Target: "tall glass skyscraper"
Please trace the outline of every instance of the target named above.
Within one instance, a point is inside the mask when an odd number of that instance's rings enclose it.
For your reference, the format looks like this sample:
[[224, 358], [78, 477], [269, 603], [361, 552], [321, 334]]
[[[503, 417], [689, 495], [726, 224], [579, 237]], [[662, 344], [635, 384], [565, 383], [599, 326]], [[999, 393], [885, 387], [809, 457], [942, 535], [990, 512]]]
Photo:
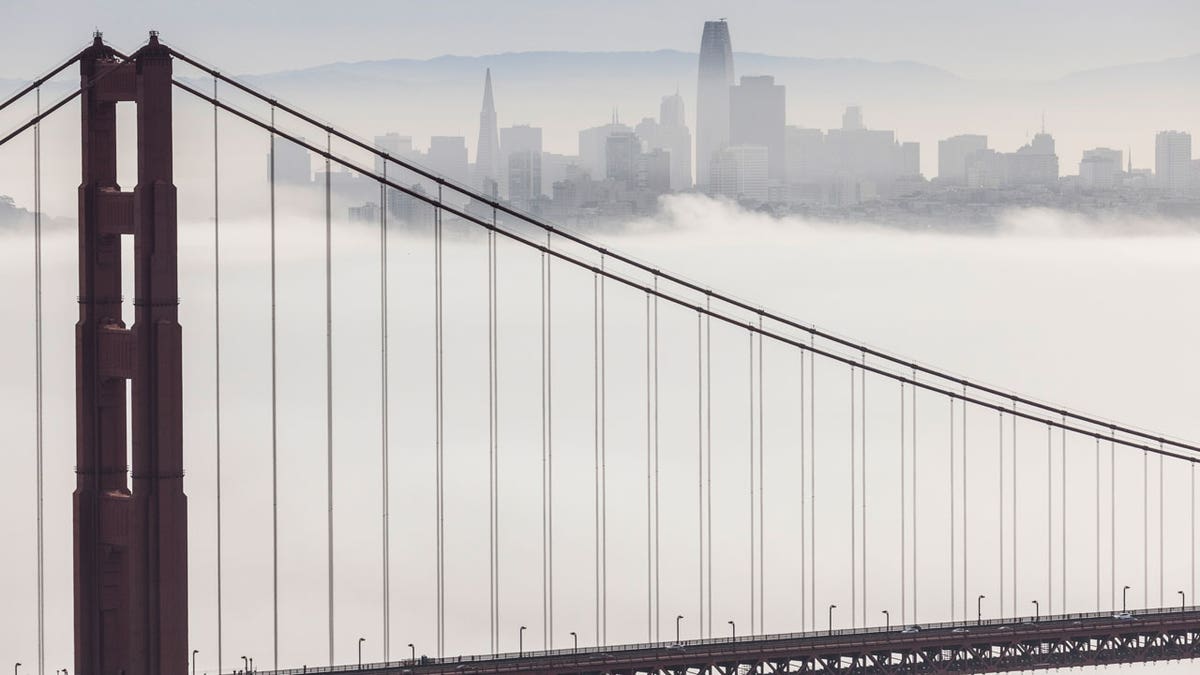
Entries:
[[730, 88], [734, 83], [734, 70], [731, 43], [727, 22], [723, 20], [705, 22], [699, 56], [696, 137], [696, 182], [698, 187], [707, 190], [709, 182], [709, 167], [714, 153], [728, 144], [730, 136]]

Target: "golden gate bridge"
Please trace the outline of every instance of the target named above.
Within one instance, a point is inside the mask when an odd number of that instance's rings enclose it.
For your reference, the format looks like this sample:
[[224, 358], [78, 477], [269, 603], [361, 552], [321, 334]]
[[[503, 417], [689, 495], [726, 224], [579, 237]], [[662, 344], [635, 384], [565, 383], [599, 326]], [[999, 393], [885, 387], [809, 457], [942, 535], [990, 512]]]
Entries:
[[[200, 462], [216, 465], [216, 670], [265, 672], [830, 673], [984, 673], [1187, 659], [1200, 654], [1200, 611], [1187, 603], [1195, 594], [1195, 472], [1200, 446], [1027, 397], [885, 352], [725, 294], [594, 242], [382, 150], [165, 44], [153, 32], [146, 44], [127, 56], [95, 37], [92, 44], [0, 104], [0, 112], [32, 95], [37, 111], [0, 143], [32, 135], [35, 237], [37, 469], [37, 672], [46, 671], [43, 490], [42, 122], [79, 100], [82, 180], [79, 189], [79, 319], [76, 325], [76, 485], [73, 504], [75, 674], [130, 675], [190, 672], [199, 650], [191, 636], [189, 547], [208, 545], [189, 538], [185, 469]], [[271, 492], [272, 604], [271, 672], [224, 648], [221, 477], [221, 308], [222, 175], [218, 141], [223, 119], [262, 134], [269, 145], [271, 474], [260, 482]], [[275, 144], [295, 144], [324, 161], [324, 516], [325, 543], [325, 613], [295, 619], [325, 623], [328, 658], [321, 666], [295, 664], [281, 648], [279, 507], [280, 431], [277, 300]], [[334, 473], [342, 446], [334, 429], [333, 166], [370, 178], [379, 187], [378, 260], [378, 318], [380, 388], [338, 405], [379, 404], [380, 663], [347, 658], [337, 643]], [[390, 243], [399, 229], [419, 234], [432, 255], [430, 368], [431, 503], [402, 517], [433, 520], [433, 547], [401, 547], [431, 568], [435, 654], [427, 657], [392, 631], [393, 510], [390, 483], [398, 460], [390, 409]], [[179, 135], [202, 133], [174, 124], [175, 97], [207, 105], [212, 111], [216, 447], [194, 448], [183, 428], [184, 329], [179, 324], [178, 194], [173, 180]], [[487, 471], [487, 507], [469, 516], [489, 529], [474, 551], [487, 561], [487, 600], [446, 605], [447, 589], [464, 582], [447, 545], [446, 521], [468, 512], [448, 503], [447, 433], [487, 420], [471, 461]], [[455, 419], [447, 382], [447, 227], [454, 245], [480, 252], [486, 311], [472, 337], [487, 355], [472, 381], [487, 401]], [[521, 451], [536, 453], [539, 522], [502, 518], [504, 495], [530, 489], [501, 471], [502, 460]], [[502, 310], [516, 301], [535, 307], [537, 332], [510, 336], [537, 364], [510, 370], [501, 367]], [[118, 186], [117, 104], [137, 106], [137, 185], [131, 192]], [[540, 621], [506, 616], [505, 571], [517, 568], [539, 576]], [[1190, 529], [1190, 584], [1167, 604], [1165, 527]], [[612, 643], [608, 605], [645, 591], [644, 643]], [[519, 441], [503, 441], [506, 398], [531, 397], [538, 431]], [[457, 625], [487, 609], [489, 639], [460, 656], [446, 646]], [[503, 264], [538, 266], [537, 295], [504, 300]], [[590, 602], [591, 632], [554, 630], [568, 590]], [[43, 108], [42, 87], [75, 64], [81, 69], [79, 88]], [[680, 633], [684, 615], [663, 606], [664, 579], [687, 587], [689, 638]], [[122, 238], [133, 239], [133, 322], [126, 326]], [[1188, 512], [1165, 508], [1166, 474], [1187, 476]], [[945, 565], [931, 575], [918, 536], [948, 543]], [[634, 333], [608, 318], [617, 302], [633, 303], [644, 321]], [[1024, 493], [1045, 487], [1046, 501], [1036, 527], [1017, 505]], [[532, 530], [536, 547], [504, 547], [501, 527]], [[634, 558], [644, 577], [609, 584], [609, 568]], [[629, 425], [635, 426], [638, 462], [609, 463], [613, 453], [630, 453]], [[831, 541], [850, 547], [848, 568], [823, 555]], [[1118, 569], [1118, 550], [1141, 555], [1140, 574]], [[568, 480], [560, 466], [582, 456], [591, 469]], [[825, 473], [834, 463], [848, 469], [849, 481], [835, 487]], [[791, 626], [768, 620], [767, 606], [788, 608]], [[1140, 532], [1117, 527], [1128, 509], [1141, 516]], [[929, 515], [930, 482], [949, 489]], [[1130, 607], [1128, 576], [1137, 579], [1142, 607]], [[1073, 529], [1089, 530], [1087, 547], [1067, 543]], [[405, 219], [389, 222], [396, 199], [408, 205]], [[1086, 479], [1091, 491], [1068, 490], [1068, 477]], [[638, 530], [610, 551], [610, 533]], [[663, 479], [684, 471], [686, 494]], [[591, 567], [582, 575], [561, 576], [583, 559]], [[1091, 514], [1086, 524], [1067, 520], [1072, 509]], [[897, 603], [880, 611], [879, 586]], [[584, 523], [592, 536], [560, 538]], [[425, 319], [401, 312], [403, 330]], [[1157, 564], [1157, 600], [1152, 600], [1152, 553]], [[175, 76], [177, 63], [199, 74], [190, 79]], [[923, 600], [938, 585], [939, 608]], [[1086, 586], [1087, 604], [1067, 592]], [[555, 403], [585, 414], [556, 414]], [[616, 515], [636, 507], [638, 522]], [[679, 519], [676, 503], [696, 507]]]

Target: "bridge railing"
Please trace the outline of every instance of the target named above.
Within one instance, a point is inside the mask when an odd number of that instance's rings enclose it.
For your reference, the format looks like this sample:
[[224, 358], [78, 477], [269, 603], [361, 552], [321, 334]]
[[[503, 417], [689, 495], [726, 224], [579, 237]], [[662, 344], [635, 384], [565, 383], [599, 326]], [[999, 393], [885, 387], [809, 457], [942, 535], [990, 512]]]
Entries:
[[1017, 625], [1027, 626], [1120, 617], [1127, 614], [1134, 620], [1138, 617], [1166, 616], [1200, 611], [1197, 606], [1143, 609], [1124, 612], [1097, 612], [987, 619], [980, 621], [941, 622], [855, 628], [716, 638], [634, 643], [606, 646], [468, 655], [438, 658], [424, 656], [396, 661], [343, 665], [327, 667], [310, 667], [258, 672], [271, 675], [300, 675], [319, 673], [357, 672], [423, 665], [439, 665], [586, 656], [602, 658], [620, 653], [667, 650], [691, 647], [744, 643], [760, 643], [860, 636], [902, 634], [906, 631], [923, 633], [975, 627], [995, 627]]

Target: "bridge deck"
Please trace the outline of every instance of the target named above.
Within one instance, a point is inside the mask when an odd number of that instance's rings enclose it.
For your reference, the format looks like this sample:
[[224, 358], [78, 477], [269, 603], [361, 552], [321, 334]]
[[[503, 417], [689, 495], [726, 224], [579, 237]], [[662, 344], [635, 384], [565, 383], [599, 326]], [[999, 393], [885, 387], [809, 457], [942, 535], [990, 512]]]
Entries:
[[407, 660], [395, 663], [315, 669], [278, 671], [278, 675], [337, 672], [376, 675], [442, 673], [649, 673], [846, 672], [870, 674], [911, 673], [992, 673], [1094, 665], [1188, 659], [1200, 656], [1200, 608], [1141, 610], [1127, 614], [1095, 613], [975, 622], [928, 624], [917, 627], [875, 628], [728, 638], [532, 652]]

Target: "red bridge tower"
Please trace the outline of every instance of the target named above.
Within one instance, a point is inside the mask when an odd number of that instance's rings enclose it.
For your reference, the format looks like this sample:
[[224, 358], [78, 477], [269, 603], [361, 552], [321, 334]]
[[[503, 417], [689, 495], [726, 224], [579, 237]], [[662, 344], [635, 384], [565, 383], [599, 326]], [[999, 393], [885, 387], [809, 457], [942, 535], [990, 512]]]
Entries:
[[[181, 341], [178, 309], [176, 189], [173, 184], [172, 139], [172, 59], [153, 32], [147, 45], [124, 61], [96, 35], [93, 45], [81, 55], [82, 181], [79, 190], [79, 320], [77, 324], [77, 486], [74, 494], [75, 672], [79, 675], [185, 675], [188, 661], [187, 510], [183, 491]], [[131, 193], [117, 185], [116, 103], [133, 102], [137, 107], [137, 185]], [[124, 234], [134, 236], [134, 325], [128, 329], [122, 321], [121, 238]], [[127, 379], [132, 384], [132, 487], [127, 480]]]

